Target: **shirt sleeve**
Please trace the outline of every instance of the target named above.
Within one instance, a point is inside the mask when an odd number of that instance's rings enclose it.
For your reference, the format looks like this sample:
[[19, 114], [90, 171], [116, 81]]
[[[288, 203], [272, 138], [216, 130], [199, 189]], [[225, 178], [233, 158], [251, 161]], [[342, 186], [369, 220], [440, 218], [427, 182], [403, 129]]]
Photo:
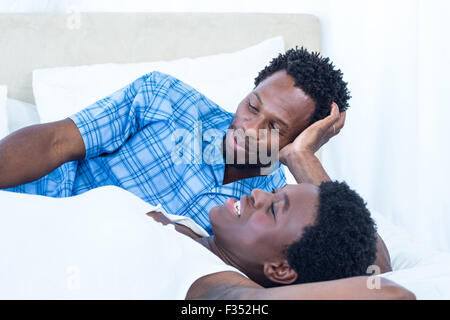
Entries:
[[283, 166], [280, 162], [279, 166], [280, 165], [278, 169], [274, 172], [271, 175], [271, 184], [273, 189], [277, 189], [282, 187], [286, 185], [287, 184], [286, 179], [286, 177], [284, 171], [284, 164]]
[[85, 159], [96, 157], [104, 153], [111, 153], [119, 149], [123, 144], [128, 139], [141, 129], [152, 122], [169, 120], [173, 112], [170, 97], [171, 92], [182, 93], [172, 89], [180, 81], [170, 76], [156, 71], [145, 75], [139, 78], [127, 86], [98, 101], [70, 117], [77, 126], [83, 139], [86, 151]]

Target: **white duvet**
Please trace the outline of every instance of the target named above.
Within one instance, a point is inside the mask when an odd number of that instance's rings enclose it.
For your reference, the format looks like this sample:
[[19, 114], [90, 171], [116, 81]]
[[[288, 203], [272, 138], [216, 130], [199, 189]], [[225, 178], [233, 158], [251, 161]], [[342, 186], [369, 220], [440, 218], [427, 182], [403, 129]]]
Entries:
[[197, 242], [175, 231], [173, 226], [164, 226], [150, 218], [144, 213], [157, 209], [126, 190], [109, 186], [95, 189], [80, 195], [68, 198], [54, 198], [0, 191], [0, 299], [184, 299], [188, 290], [194, 281], [205, 275], [222, 271], [238, 271], [225, 263]]
[[[193, 281], [203, 275], [215, 272], [235, 269], [222, 263], [217, 257], [190, 239], [167, 227], [162, 227], [143, 213], [156, 209], [129, 192], [116, 187], [109, 186], [96, 189], [75, 197], [58, 199], [0, 191], [0, 299], [21, 298], [55, 298], [59, 299], [96, 298], [177, 298], [182, 299]], [[376, 212], [373, 216], [377, 223], [379, 233], [384, 240], [389, 250], [394, 271], [382, 275], [413, 291], [418, 299], [450, 299], [450, 254], [424, 248], [403, 230], [394, 226]], [[191, 257], [180, 265], [180, 255]], [[16, 253], [19, 248], [28, 251], [26, 255]], [[115, 248], [112, 252], [111, 245]]]

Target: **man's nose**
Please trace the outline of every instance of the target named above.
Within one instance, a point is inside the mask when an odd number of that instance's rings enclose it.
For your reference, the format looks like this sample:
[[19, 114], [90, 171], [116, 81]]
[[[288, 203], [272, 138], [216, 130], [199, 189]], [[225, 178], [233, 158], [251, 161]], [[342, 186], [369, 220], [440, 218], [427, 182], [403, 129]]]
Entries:
[[263, 121], [264, 120], [259, 117], [255, 117], [253, 118], [243, 122], [243, 129], [246, 136], [250, 137], [250, 139], [254, 139], [258, 140], [259, 138], [259, 133], [262, 128], [263, 130]]

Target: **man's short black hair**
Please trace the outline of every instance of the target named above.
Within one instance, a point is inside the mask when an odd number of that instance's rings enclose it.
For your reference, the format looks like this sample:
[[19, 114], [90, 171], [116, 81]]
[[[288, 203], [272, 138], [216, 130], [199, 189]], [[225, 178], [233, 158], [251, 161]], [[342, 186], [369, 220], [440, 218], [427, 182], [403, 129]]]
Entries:
[[331, 280], [356, 276], [367, 275], [367, 268], [374, 263], [376, 258], [376, 228], [364, 201], [355, 191], [351, 190], [345, 182], [325, 182], [320, 185], [318, 213], [314, 224], [305, 228], [299, 240], [288, 246], [286, 253], [288, 263], [298, 274], [297, 283], [304, 283]]
[[318, 52], [308, 52], [308, 50], [302, 47], [299, 50], [297, 46], [295, 49], [291, 49], [273, 59], [270, 64], [260, 71], [254, 82], [255, 86], [274, 73], [283, 69], [291, 76], [295, 79], [295, 86], [299, 87], [310, 97], [315, 101], [315, 109], [310, 119], [310, 124], [322, 119], [329, 115], [331, 110], [331, 103], [334, 102], [338, 105], [340, 112], [347, 110], [349, 106], [348, 101], [351, 97], [347, 87], [347, 83], [343, 81], [343, 75], [341, 70], [336, 70], [332, 62], [327, 58], [322, 58]]

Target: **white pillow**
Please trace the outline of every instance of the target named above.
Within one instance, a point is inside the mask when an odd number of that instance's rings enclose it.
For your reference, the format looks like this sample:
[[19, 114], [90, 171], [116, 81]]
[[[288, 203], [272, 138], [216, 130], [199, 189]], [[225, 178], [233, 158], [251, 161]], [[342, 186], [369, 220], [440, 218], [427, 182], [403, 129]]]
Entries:
[[39, 116], [37, 112], [36, 105], [25, 102], [19, 100], [7, 98], [6, 101], [6, 106], [8, 122], [9, 133], [13, 132], [21, 128], [31, 125], [40, 123]]
[[183, 58], [178, 60], [123, 64], [104, 64], [85, 66], [38, 69], [33, 71], [33, 91], [41, 123], [63, 119], [81, 110], [100, 99], [125, 86], [139, 77], [152, 71], [160, 71], [176, 77], [190, 85], [230, 112], [234, 112], [241, 101], [253, 88], [254, 79], [263, 68], [274, 58], [284, 51], [284, 42], [282, 37], [276, 37], [264, 41], [254, 46], [232, 53], [227, 53], [197, 58]]
[[372, 218], [375, 220], [378, 228], [378, 233], [384, 241], [390, 254], [392, 269], [396, 271], [416, 267], [434, 261], [435, 257], [440, 256], [440, 252], [424, 245], [414, 237], [405, 229], [392, 223], [385, 217], [376, 211], [370, 209]]
[[0, 89], [0, 139], [4, 138], [8, 133], [8, 123], [6, 107], [7, 89], [7, 87], [1, 84]]

